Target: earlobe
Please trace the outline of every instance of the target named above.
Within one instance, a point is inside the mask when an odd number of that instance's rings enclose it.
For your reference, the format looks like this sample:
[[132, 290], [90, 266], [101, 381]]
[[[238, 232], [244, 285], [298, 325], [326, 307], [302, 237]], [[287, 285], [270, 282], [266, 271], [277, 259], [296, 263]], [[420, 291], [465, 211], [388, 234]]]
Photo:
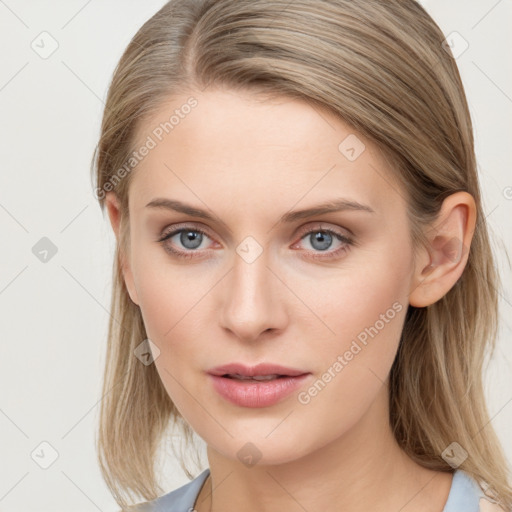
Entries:
[[111, 225], [117, 240], [117, 250], [119, 254], [119, 260], [126, 286], [131, 299], [137, 306], [139, 303], [134, 283], [133, 275], [129, 259], [122, 250], [120, 233], [121, 225], [121, 211], [119, 202], [117, 196], [112, 192], [108, 192], [105, 197], [105, 201]]
[[451, 195], [444, 200], [438, 218], [428, 233], [429, 246], [423, 250], [416, 263], [415, 273], [409, 297], [409, 303], [416, 307], [425, 307], [438, 301], [452, 288], [461, 276], [466, 265], [469, 254], [469, 250], [476, 223], [476, 207], [473, 197], [466, 192], [458, 192]]

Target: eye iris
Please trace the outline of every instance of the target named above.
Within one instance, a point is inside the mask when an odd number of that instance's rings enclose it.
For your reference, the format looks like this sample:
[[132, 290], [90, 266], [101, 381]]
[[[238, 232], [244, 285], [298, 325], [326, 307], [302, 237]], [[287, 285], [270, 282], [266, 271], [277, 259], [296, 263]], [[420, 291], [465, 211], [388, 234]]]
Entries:
[[[181, 232], [180, 238], [180, 242], [185, 247], [189, 249], [195, 249], [201, 245], [202, 239], [202, 233], [197, 232], [195, 231], [185, 230]], [[189, 245], [191, 241], [193, 245]]]
[[[328, 249], [332, 242], [332, 237], [329, 233], [323, 232], [317, 232], [311, 235], [310, 238], [313, 247], [318, 250], [322, 251]], [[315, 242], [321, 242], [319, 246], [315, 246]]]

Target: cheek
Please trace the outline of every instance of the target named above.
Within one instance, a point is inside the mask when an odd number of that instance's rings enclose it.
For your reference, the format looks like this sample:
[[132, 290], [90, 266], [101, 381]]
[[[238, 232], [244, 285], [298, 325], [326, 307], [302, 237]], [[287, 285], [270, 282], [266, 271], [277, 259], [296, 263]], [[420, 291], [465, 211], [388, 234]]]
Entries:
[[[132, 262], [133, 277], [138, 299], [148, 336], [162, 342], [168, 338], [172, 338], [174, 331], [179, 328], [180, 324], [189, 322], [188, 314], [194, 314], [194, 308], [212, 285], [208, 283], [212, 276], [203, 272], [199, 280], [195, 275], [194, 270], [186, 265], [181, 266], [171, 263], [163, 248], [159, 247], [145, 247], [141, 250], [135, 250], [132, 254]], [[138, 246], [143, 247], [143, 243]]]
[[[333, 336], [340, 336], [344, 339], [355, 336], [366, 328], [378, 321], [381, 315], [389, 311], [389, 316], [394, 318], [397, 309], [405, 310], [408, 304], [408, 298], [411, 275], [411, 256], [406, 244], [397, 252], [394, 247], [383, 246], [360, 252], [333, 269], [319, 269], [315, 275], [309, 275], [307, 280], [297, 275], [289, 277], [294, 284], [294, 291], [331, 330]], [[328, 330], [324, 329], [328, 338]]]
[[322, 341], [315, 345], [316, 369], [321, 374], [336, 364], [338, 356], [342, 356], [343, 371], [335, 372], [338, 385], [349, 392], [345, 398], [338, 394], [329, 398], [343, 400], [350, 394], [362, 395], [365, 389], [371, 394], [370, 381], [384, 382], [396, 355], [407, 309], [411, 266], [411, 255], [406, 241], [401, 244], [401, 252], [394, 247], [383, 245], [377, 250], [368, 251], [358, 262], [344, 268], [340, 267], [329, 279], [302, 280], [300, 289], [296, 289], [297, 295], [307, 298], [307, 303], [321, 322], [311, 315], [304, 320], [301, 330], [310, 333], [310, 337]]
[[[202, 270], [186, 265], [180, 266], [167, 261], [159, 255], [151, 255], [149, 251], [141, 251], [133, 257], [134, 281], [141, 311], [148, 338], [160, 349], [160, 356], [154, 361], [168, 392], [178, 399], [183, 389], [173, 377], [185, 385], [191, 374], [190, 368], [198, 369], [200, 362], [216, 359], [209, 357], [208, 351], [216, 349], [209, 341], [209, 334], [214, 332], [211, 322], [216, 316], [212, 310], [210, 293], [215, 293], [215, 285], [218, 279], [214, 272]], [[205, 329], [205, 324], [211, 328]]]
[[[140, 265], [134, 274], [141, 312], [148, 337], [160, 351], [154, 362], [158, 373], [167, 393], [180, 413], [192, 421], [197, 412], [194, 408], [195, 403], [190, 396], [199, 396], [195, 381], [197, 379], [198, 361], [205, 355], [205, 333], [197, 319], [206, 314], [204, 308], [207, 303], [206, 292], [212, 287], [205, 283], [196, 283], [191, 275], [174, 267], [164, 265], [158, 266], [139, 260]], [[195, 374], [190, 371], [191, 367], [195, 370]]]
[[[305, 388], [299, 398], [301, 416], [305, 424], [315, 425], [313, 438], [321, 430], [324, 441], [336, 438], [343, 431], [347, 431], [360, 420], [383, 391], [385, 383], [397, 351], [407, 307], [407, 276], [405, 271], [391, 271], [389, 267], [375, 265], [371, 270], [359, 271], [353, 270], [348, 274], [322, 288], [322, 294], [316, 293], [318, 311], [323, 311], [322, 319], [335, 334], [323, 328], [325, 334], [312, 352], [310, 347], [304, 347], [304, 352], [310, 354], [316, 370], [316, 378], [309, 388]], [[322, 424], [318, 425], [318, 418], [322, 418]], [[308, 329], [306, 322], [303, 328]]]

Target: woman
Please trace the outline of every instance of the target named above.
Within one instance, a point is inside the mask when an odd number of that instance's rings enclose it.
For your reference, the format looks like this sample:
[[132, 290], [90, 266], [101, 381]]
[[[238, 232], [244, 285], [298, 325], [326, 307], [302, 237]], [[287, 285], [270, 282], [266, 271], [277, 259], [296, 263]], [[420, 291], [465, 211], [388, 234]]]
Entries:
[[[177, 0], [168, 3], [140, 28], [121, 58], [109, 90], [95, 162], [97, 199], [107, 211], [118, 243], [98, 445], [102, 473], [120, 507], [128, 509], [134, 492], [147, 501], [135, 510], [188, 511], [366, 510], [450, 512], [511, 509], [512, 495], [506, 461], [488, 415], [482, 383], [482, 360], [492, 352], [496, 335], [498, 283], [481, 204], [470, 117], [458, 70], [440, 29], [420, 5], [411, 0], [382, 2], [331, 0], [279, 1]], [[209, 467], [186, 485], [159, 498], [154, 465], [160, 444], [174, 423], [179, 423], [187, 440], [195, 432], [206, 442]]]

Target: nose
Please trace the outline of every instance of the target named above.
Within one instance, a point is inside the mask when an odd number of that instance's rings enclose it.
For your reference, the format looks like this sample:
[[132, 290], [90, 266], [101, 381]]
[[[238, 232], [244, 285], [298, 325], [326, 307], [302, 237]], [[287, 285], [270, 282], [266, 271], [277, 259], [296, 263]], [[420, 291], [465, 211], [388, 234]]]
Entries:
[[230, 331], [238, 338], [245, 341], [253, 341], [258, 339], [267, 331], [281, 331], [286, 326], [287, 318], [284, 303], [284, 295], [286, 288], [282, 281], [277, 277], [274, 269], [269, 268], [269, 262], [265, 249], [254, 261], [250, 262], [239, 255], [235, 254], [233, 267], [225, 279], [222, 309], [221, 316], [222, 327]]

